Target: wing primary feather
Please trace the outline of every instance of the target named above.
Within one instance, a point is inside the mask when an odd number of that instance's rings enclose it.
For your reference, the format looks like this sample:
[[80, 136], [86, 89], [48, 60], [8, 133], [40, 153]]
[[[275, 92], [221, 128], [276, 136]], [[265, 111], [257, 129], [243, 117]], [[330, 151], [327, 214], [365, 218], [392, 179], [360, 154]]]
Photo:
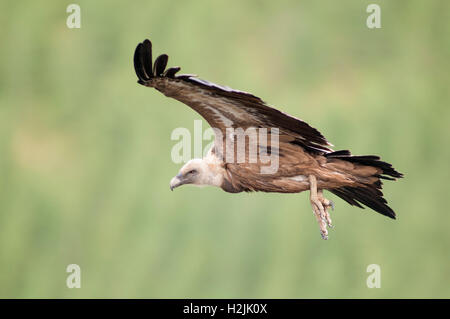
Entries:
[[144, 82], [148, 80], [148, 78], [144, 70], [144, 67], [142, 61], [142, 43], [141, 44], [140, 42], [136, 48], [134, 56], [134, 63], [135, 71], [139, 79], [138, 83], [143, 84], [140, 82]]
[[167, 65], [168, 60], [168, 56], [165, 54], [163, 54], [159, 56], [158, 57], [155, 61], [153, 72], [154, 76], [158, 77], [163, 75], [165, 69]]
[[164, 74], [164, 76], [171, 78], [174, 78], [176, 73], [182, 68], [178, 67], [172, 67], [168, 69], [167, 69]]
[[152, 62], [153, 64], [152, 57], [152, 44], [150, 40], [146, 39], [143, 43], [143, 50], [142, 48], [141, 54], [143, 61], [143, 66], [144, 70], [148, 77], [148, 78], [152, 78], [153, 77], [152, 68]]

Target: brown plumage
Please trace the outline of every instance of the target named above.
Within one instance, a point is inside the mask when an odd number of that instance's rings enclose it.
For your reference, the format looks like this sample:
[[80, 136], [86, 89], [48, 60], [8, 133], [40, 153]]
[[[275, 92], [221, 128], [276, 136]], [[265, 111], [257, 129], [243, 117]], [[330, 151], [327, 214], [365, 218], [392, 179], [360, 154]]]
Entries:
[[[230, 193], [255, 191], [289, 193], [297, 193], [310, 189], [312, 206], [320, 227], [323, 238], [327, 238], [327, 224], [331, 227], [331, 220], [327, 209], [334, 204], [323, 197], [322, 190], [327, 189], [351, 204], [363, 208], [361, 204], [365, 205], [386, 216], [395, 218], [395, 214], [383, 197], [381, 179], [393, 180], [403, 176], [389, 164], [380, 160], [379, 156], [352, 156], [348, 150], [333, 152], [330, 144], [319, 131], [298, 118], [293, 117], [269, 106], [259, 98], [251, 94], [215, 84], [198, 78], [192, 75], [175, 75], [181, 68], [173, 67], [166, 70], [168, 55], [160, 55], [152, 64], [152, 44], [148, 39], [137, 46], [134, 57], [134, 64], [139, 84], [157, 89], [165, 95], [184, 103], [202, 116], [216, 132], [215, 146], [211, 150], [206, 158], [189, 161], [171, 182], [172, 189], [183, 184], [210, 185], [217, 186]], [[224, 161], [224, 154], [229, 150], [236, 150], [236, 146], [230, 143], [229, 128], [246, 130], [250, 129], [273, 128], [278, 129], [278, 146], [268, 142], [268, 152], [277, 155], [278, 165], [276, 172], [269, 174], [261, 174], [262, 163], [259, 159], [255, 162], [250, 161], [248, 151], [254, 142], [249, 141], [245, 146], [245, 162]], [[266, 140], [271, 141], [272, 132], [268, 131]], [[257, 140], [257, 146], [262, 147]], [[219, 134], [222, 140], [218, 141]]]

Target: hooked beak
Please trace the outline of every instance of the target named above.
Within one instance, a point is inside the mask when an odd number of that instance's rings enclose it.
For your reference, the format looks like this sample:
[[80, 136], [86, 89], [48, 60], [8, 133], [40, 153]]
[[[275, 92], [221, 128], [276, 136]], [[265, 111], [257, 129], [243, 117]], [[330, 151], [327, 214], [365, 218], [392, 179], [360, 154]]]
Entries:
[[172, 192], [173, 190], [173, 189], [180, 186], [184, 184], [184, 182], [181, 174], [177, 174], [175, 177], [174, 176], [170, 182], [170, 188]]

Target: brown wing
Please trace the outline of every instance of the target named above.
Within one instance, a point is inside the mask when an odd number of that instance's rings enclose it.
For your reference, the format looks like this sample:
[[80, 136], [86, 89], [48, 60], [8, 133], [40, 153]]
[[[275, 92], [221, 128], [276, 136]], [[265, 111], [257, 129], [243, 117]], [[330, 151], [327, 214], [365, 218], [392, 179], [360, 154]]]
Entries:
[[175, 75], [181, 69], [177, 67], [166, 69], [168, 56], [164, 54], [159, 56], [152, 67], [152, 44], [148, 39], [136, 47], [134, 58], [134, 64], [136, 73], [139, 79], [138, 83], [148, 87], [153, 87], [160, 91], [167, 96], [178, 100], [189, 106], [202, 116], [213, 128], [220, 129], [225, 137], [227, 127], [246, 129], [250, 127], [261, 128], [278, 128], [280, 136], [284, 141], [301, 147], [308, 152], [316, 154], [323, 154], [331, 151], [330, 145], [320, 132], [303, 121], [282, 112], [269, 106], [259, 98], [251, 94], [225, 87], [197, 78], [192, 75]]

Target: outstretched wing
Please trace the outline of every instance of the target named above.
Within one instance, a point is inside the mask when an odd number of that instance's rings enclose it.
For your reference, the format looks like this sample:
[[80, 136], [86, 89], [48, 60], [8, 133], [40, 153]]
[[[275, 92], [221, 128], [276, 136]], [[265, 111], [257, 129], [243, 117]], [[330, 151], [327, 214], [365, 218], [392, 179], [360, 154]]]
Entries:
[[167, 96], [178, 100], [189, 106], [202, 116], [209, 124], [213, 128], [221, 130], [225, 137], [227, 127], [246, 129], [250, 127], [261, 128], [278, 128], [280, 136], [284, 141], [303, 147], [308, 152], [321, 154], [331, 152], [330, 145], [320, 132], [303, 121], [282, 112], [269, 106], [259, 98], [249, 93], [225, 87], [200, 79], [193, 75], [186, 74], [176, 75], [180, 68], [174, 67], [166, 69], [168, 58], [166, 54], [160, 55], [152, 64], [152, 43], [147, 39], [143, 43], [139, 43], [135, 51], [134, 60], [135, 71], [138, 77], [138, 83], [148, 87], [153, 87], [160, 91]]

